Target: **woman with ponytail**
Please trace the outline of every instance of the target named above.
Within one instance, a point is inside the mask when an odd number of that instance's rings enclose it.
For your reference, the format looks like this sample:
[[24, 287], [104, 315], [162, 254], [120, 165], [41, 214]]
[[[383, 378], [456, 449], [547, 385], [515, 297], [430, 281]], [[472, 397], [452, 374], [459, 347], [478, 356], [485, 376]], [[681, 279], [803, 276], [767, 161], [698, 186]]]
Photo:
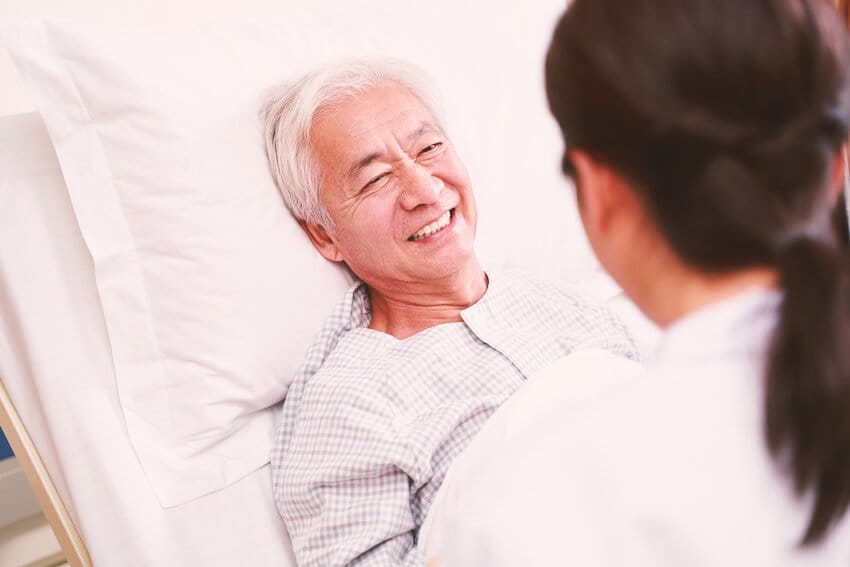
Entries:
[[522, 565], [775, 567], [788, 565], [849, 566], [850, 557], [850, 262], [835, 230], [833, 212], [844, 175], [842, 149], [850, 122], [850, 50], [846, 29], [828, 0], [574, 0], [556, 27], [545, 64], [549, 105], [564, 138], [563, 170], [575, 183], [582, 220], [597, 258], [647, 316], [666, 332], [643, 377], [604, 395], [578, 415], [541, 416], [540, 426], [507, 437], [498, 454], [466, 468], [479, 473], [473, 486], [445, 485], [457, 514], [435, 521], [429, 553], [441, 567]]

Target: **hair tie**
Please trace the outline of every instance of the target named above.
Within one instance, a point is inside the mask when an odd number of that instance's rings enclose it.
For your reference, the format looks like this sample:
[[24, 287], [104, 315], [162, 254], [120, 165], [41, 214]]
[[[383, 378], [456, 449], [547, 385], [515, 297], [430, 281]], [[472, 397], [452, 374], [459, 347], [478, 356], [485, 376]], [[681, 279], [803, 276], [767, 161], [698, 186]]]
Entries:
[[797, 231], [790, 231], [780, 235], [774, 242], [773, 248], [774, 252], [777, 257], [781, 256], [795, 245], [809, 238], [805, 232]]
[[827, 219], [820, 219], [816, 222], [811, 222], [801, 227], [796, 227], [784, 232], [774, 239], [773, 248], [775, 255], [779, 257], [791, 248], [799, 243], [806, 242], [820, 243], [830, 245], [834, 242], [834, 234]]
[[824, 138], [835, 144], [841, 144], [847, 134], [848, 128], [848, 117], [839, 109], [827, 108], [808, 112], [787, 123], [771, 136], [762, 137], [761, 141], [750, 140], [738, 147], [743, 150], [746, 145], [754, 142], [753, 147], [754, 153], [759, 154], [769, 153], [778, 149], [813, 136]]

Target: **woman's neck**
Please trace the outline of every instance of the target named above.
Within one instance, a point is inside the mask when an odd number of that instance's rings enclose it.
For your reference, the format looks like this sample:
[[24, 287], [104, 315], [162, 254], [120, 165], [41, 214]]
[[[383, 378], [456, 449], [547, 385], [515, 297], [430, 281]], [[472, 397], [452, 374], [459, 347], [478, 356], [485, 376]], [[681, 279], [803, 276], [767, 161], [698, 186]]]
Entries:
[[679, 263], [678, 266], [666, 266], [663, 271], [664, 277], [645, 277], [642, 285], [633, 285], [630, 294], [646, 315], [662, 328], [668, 327], [679, 319], [704, 307], [751, 290], [776, 288], [778, 277], [776, 269], [767, 267], [749, 268], [723, 274], [710, 274], [696, 271]]

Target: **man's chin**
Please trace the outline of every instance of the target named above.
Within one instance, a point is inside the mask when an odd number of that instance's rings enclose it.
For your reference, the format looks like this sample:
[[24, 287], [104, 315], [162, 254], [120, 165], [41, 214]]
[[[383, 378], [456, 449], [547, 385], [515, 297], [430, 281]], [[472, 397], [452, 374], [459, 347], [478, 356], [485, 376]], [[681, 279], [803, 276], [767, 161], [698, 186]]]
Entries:
[[470, 251], [469, 253], [454, 255], [454, 257], [442, 257], [424, 260], [412, 271], [418, 275], [422, 280], [430, 280], [446, 278], [472, 268], [478, 267], [478, 262], [474, 252]]

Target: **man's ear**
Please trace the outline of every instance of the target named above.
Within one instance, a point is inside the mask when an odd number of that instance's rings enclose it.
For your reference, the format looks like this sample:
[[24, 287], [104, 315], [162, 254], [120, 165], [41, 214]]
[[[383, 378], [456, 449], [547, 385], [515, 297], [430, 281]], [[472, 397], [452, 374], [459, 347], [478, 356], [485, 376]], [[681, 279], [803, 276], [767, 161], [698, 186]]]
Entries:
[[310, 221], [299, 221], [300, 226], [306, 233], [314, 246], [322, 256], [331, 261], [338, 262], [343, 261], [343, 257], [335, 241], [325, 227]]

